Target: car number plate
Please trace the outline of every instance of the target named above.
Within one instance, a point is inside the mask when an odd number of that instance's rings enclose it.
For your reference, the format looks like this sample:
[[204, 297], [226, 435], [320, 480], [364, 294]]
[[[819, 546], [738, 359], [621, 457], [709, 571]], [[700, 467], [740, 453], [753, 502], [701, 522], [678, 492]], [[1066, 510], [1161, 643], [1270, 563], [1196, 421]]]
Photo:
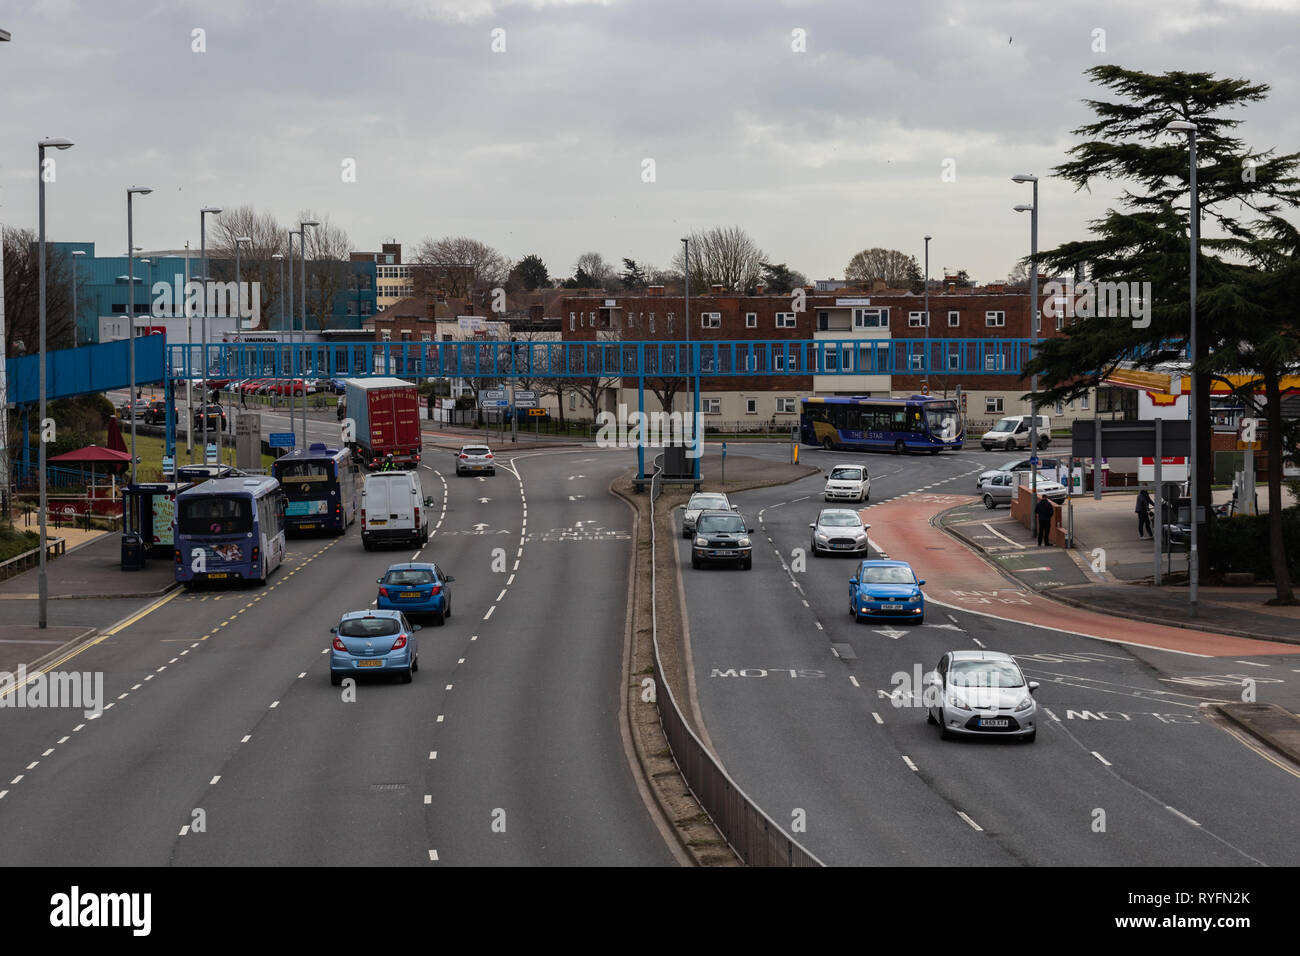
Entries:
[[382, 525], [386, 525], [388, 519], [372, 519], [369, 523], [376, 526]]
[[228, 573], [224, 572], [220, 572], [216, 573], [208, 573], [207, 576], [210, 579], [224, 579], [228, 577]]
[[399, 598], [417, 598], [421, 597], [420, 592], [414, 591], [404, 591], [399, 593]]
[[379, 667], [383, 665], [383, 660], [362, 660], [357, 662], [359, 667]]
[[1009, 720], [1004, 718], [999, 718], [997, 719], [982, 719], [978, 722], [980, 727], [1009, 727]]
[[314, 523], [304, 523], [298, 525], [298, 528], [302, 530], [311, 530], [316, 528], [318, 526]]
[[904, 605], [895, 603], [886, 603], [881, 605], [881, 610], [902, 610], [904, 607]]
[[853, 548], [854, 546], [850, 544], [836, 544], [832, 546], [837, 549], [848, 550]]

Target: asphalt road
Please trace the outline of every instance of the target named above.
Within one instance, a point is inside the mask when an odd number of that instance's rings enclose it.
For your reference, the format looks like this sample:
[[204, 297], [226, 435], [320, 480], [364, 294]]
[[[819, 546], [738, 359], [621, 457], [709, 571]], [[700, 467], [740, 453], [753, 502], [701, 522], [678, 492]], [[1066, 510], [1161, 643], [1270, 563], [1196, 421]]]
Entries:
[[342, 538], [290, 539], [289, 559], [263, 589], [175, 591], [150, 612], [72, 658], [60, 670], [102, 672], [108, 709], [96, 720], [64, 708], [0, 709], [0, 862], [13, 865], [526, 864], [669, 865], [675, 860], [642, 803], [624, 753], [618, 723], [632, 513], [604, 490], [627, 456], [592, 451], [522, 457], [490, 478], [459, 478], [437, 455], [420, 469], [426, 493], [436, 497], [436, 531], [424, 552], [456, 577], [449, 620], [419, 631], [420, 670], [411, 684], [363, 680], [349, 702], [328, 680], [328, 630], [342, 611], [367, 607], [386, 566], [415, 557], [414, 548], [365, 552], [355, 526]]
[[[847, 594], [853, 560], [807, 557], [801, 566], [793, 549], [806, 549], [823, 479], [813, 475], [793, 485], [736, 495], [756, 534], [753, 571], [689, 568], [689, 542], [677, 538], [686, 592], [697, 691], [707, 729], [728, 772], [765, 810], [829, 864], [1294, 865], [1300, 862], [1299, 778], [1210, 722], [1198, 704], [1234, 693], [1170, 680], [1180, 674], [1253, 668], [1106, 643], [929, 604], [925, 624], [855, 623], [848, 613]], [[946, 650], [979, 647], [1012, 652], [1039, 687], [1041, 733], [1032, 745], [1003, 740], [943, 741], [905, 694], [890, 696], [918, 673], [931, 670]], [[872, 475], [872, 503], [913, 491], [968, 494], [973, 470], [994, 465], [1005, 453], [968, 452], [935, 458], [804, 451], [800, 461], [828, 466], [841, 460], [866, 460]]]

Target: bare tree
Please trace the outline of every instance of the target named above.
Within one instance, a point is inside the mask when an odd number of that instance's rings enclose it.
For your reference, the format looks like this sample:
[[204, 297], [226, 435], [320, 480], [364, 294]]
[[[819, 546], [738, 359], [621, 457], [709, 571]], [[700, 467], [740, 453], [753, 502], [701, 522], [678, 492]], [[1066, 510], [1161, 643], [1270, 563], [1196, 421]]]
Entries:
[[575, 278], [584, 277], [577, 282], [581, 287], [608, 289], [614, 286], [618, 276], [613, 266], [606, 262], [601, 254], [597, 252], [588, 252], [579, 256], [575, 264]]
[[[691, 282], [694, 289], [704, 291], [714, 284], [721, 284], [728, 292], [741, 292], [756, 285], [760, 275], [761, 264], [768, 257], [741, 227], [717, 227], [701, 232], [695, 232], [690, 235]], [[684, 251], [679, 247], [673, 261], [673, 267], [681, 275], [685, 274]]]
[[878, 247], [874, 247], [857, 252], [849, 261], [845, 269], [845, 280], [850, 283], [869, 284], [877, 280], [883, 280], [888, 288], [922, 288], [921, 271], [914, 256], [910, 256], [900, 251]]
[[[349, 261], [351, 242], [345, 230], [331, 223], [328, 216], [307, 209], [298, 216], [298, 220], [317, 220], [320, 224], [306, 229], [306, 273], [308, 289], [308, 308], [319, 329], [325, 329], [333, 313], [335, 297], [351, 288], [354, 271]], [[300, 312], [302, 304], [298, 303]]]
[[[575, 371], [601, 367], [602, 346], [614, 345], [624, 340], [620, 329], [598, 329], [595, 342], [570, 342], [568, 352], [570, 367]], [[622, 378], [606, 375], [592, 375], [569, 379], [570, 386], [591, 407], [593, 418], [602, 410], [601, 403], [605, 396], [620, 384]]]
[[281, 263], [271, 257], [277, 253], [288, 259], [287, 231], [270, 211], [259, 212], [250, 204], [227, 210], [219, 217], [214, 217], [214, 236], [210, 247], [211, 265], [214, 276], [231, 280], [235, 279], [235, 238], [242, 236], [250, 237], [251, 242], [242, 243], [239, 256], [240, 280], [247, 283], [257, 283], [259, 292], [258, 313], [263, 327], [270, 327], [273, 308], [278, 310], [284, 307], [281, 284]]
[[[6, 227], [3, 232], [3, 254], [6, 355], [36, 354], [39, 349], [39, 275], [37, 234], [31, 229]], [[57, 250], [47, 242], [46, 255], [46, 334], [48, 350], [68, 348], [73, 344], [73, 323], [70, 280], [72, 276], [70, 256]], [[142, 291], [136, 301], [140, 311], [148, 312], [149, 298]]]
[[413, 283], [416, 294], [439, 292], [458, 298], [469, 298], [474, 292], [498, 286], [504, 287], [513, 263], [494, 248], [470, 237], [445, 237], [437, 240], [426, 239], [418, 247], [414, 256]]

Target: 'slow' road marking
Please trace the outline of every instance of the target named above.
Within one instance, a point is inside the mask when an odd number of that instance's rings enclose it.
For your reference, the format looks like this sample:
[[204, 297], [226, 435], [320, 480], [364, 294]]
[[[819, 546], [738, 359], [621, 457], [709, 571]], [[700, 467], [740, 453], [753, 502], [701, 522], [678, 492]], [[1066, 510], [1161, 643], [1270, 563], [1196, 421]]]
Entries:
[[906, 755], [902, 755], [902, 758], [905, 763], [911, 770], [916, 771], [919, 769], [912, 760]]
[[1091, 754], [1104, 765], [1108, 767], [1113, 765], [1103, 757], [1096, 751], [1092, 751]]
[[970, 817], [964, 811], [957, 811], [958, 815], [973, 828], [976, 832], [983, 832], [981, 827]]

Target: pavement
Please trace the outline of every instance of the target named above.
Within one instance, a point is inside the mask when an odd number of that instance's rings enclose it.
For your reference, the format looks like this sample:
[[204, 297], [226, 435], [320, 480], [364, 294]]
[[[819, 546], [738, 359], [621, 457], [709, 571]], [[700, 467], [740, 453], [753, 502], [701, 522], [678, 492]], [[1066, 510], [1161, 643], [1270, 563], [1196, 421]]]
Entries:
[[974, 498], [956, 502], [936, 518], [940, 526], [1022, 587], [1068, 605], [1141, 622], [1294, 645], [1300, 643], [1300, 606], [1278, 607], [1266, 605], [1276, 592], [1269, 586], [1199, 587], [1197, 618], [1190, 618], [1185, 552], [1161, 555], [1162, 578], [1166, 581], [1171, 570], [1176, 583], [1154, 586], [1154, 540], [1136, 535], [1135, 493], [1105, 493], [1100, 503], [1090, 496], [1071, 498], [1075, 548], [1037, 547], [1033, 534], [1005, 509], [988, 510]]

